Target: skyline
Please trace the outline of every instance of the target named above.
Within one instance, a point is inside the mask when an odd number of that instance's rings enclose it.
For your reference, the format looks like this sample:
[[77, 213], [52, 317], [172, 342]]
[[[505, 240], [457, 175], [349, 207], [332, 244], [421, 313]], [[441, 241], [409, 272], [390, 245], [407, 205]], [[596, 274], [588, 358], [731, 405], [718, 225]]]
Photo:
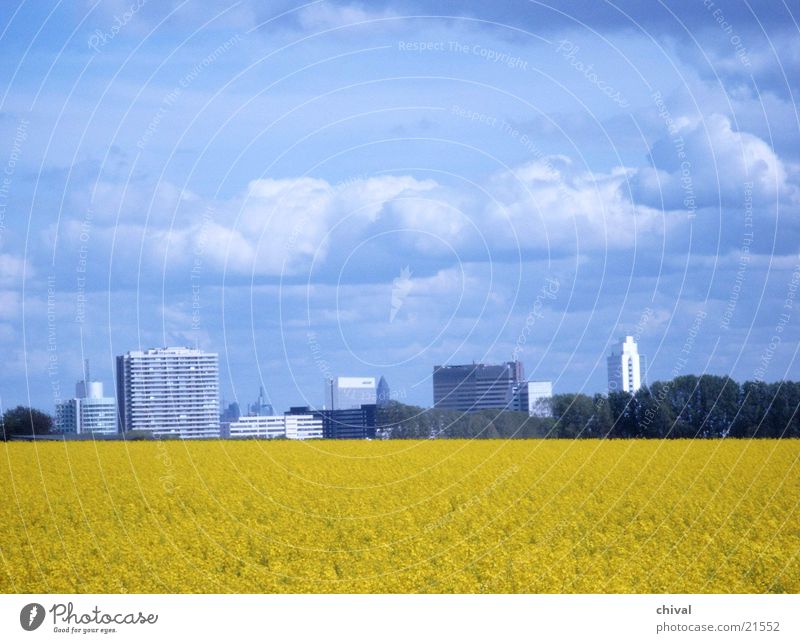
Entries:
[[401, 403], [431, 405], [431, 364], [524, 361], [530, 379], [552, 380], [555, 391], [604, 392], [607, 355], [620, 336], [633, 335], [648, 358], [648, 382], [682, 374], [727, 374], [737, 380], [799, 380], [796, 292], [800, 282], [800, 132], [792, 87], [800, 87], [800, 50], [786, 7], [684, 2], [641, 8], [631, 1], [587, 9], [580, 3], [560, 3], [565, 12], [519, 3], [275, 3], [270, 10], [250, 2], [212, 2], [201, 7], [124, 1], [94, 5], [0, 7], [0, 47], [6, 61], [0, 118], [0, 352], [4, 358], [0, 395], [4, 409], [23, 404], [52, 411], [55, 388], [68, 393], [90, 358], [95, 377], [112, 390], [115, 355], [150, 346], [186, 345], [219, 352], [221, 398], [247, 400], [263, 385], [274, 408], [322, 404], [320, 382], [332, 374], [385, 375]]

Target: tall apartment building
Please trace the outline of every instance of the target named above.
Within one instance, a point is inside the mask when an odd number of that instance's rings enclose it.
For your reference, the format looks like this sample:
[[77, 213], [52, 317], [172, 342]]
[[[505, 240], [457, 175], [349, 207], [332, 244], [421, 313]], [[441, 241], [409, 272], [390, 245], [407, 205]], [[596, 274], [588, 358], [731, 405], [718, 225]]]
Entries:
[[645, 368], [645, 357], [639, 354], [637, 344], [632, 336], [627, 336], [612, 349], [611, 355], [607, 358], [608, 372], [608, 387], [609, 393], [620, 392], [634, 393], [641, 387], [644, 381], [642, 375]]
[[541, 417], [550, 417], [552, 413], [551, 405], [549, 401], [553, 394], [552, 382], [548, 381], [524, 381], [519, 384], [515, 392], [515, 397], [514, 410], [525, 412], [530, 416]]
[[220, 437], [218, 354], [184, 347], [169, 347], [129, 352], [117, 358], [117, 391], [119, 403], [119, 422], [122, 431], [150, 431], [155, 437], [173, 436], [185, 438]]
[[520, 383], [524, 381], [524, 368], [521, 362], [513, 361], [500, 364], [438, 365], [433, 367], [433, 396], [435, 408], [450, 409], [462, 411], [474, 411], [484, 409], [513, 409], [515, 391]]
[[85, 380], [77, 383], [75, 398], [67, 400], [56, 406], [56, 432], [68, 434], [113, 434], [118, 431], [116, 402], [113, 397], [105, 397], [102, 382]]
[[377, 390], [375, 377], [336, 377], [325, 380], [325, 407], [329, 410], [359, 409], [363, 404], [376, 404], [377, 398]]

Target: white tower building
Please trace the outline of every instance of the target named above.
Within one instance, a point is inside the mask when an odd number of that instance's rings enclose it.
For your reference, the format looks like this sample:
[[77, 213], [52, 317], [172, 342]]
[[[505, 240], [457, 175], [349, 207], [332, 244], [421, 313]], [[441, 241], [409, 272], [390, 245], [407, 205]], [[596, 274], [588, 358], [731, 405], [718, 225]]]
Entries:
[[618, 345], [614, 347], [607, 361], [608, 367], [608, 393], [619, 392], [635, 393], [641, 387], [643, 382], [642, 373], [645, 357], [639, 354], [637, 344], [632, 336], [626, 336]]
[[132, 351], [117, 358], [117, 385], [121, 427], [123, 431], [151, 431], [156, 437], [173, 436], [184, 438], [220, 437], [218, 358], [217, 354], [183, 347], [171, 348], [159, 348], [142, 351]]
[[77, 383], [75, 398], [67, 400], [58, 405], [56, 411], [56, 432], [71, 434], [112, 434], [117, 432], [117, 417], [116, 406], [114, 398], [104, 396], [102, 382], [96, 381], [84, 380]]

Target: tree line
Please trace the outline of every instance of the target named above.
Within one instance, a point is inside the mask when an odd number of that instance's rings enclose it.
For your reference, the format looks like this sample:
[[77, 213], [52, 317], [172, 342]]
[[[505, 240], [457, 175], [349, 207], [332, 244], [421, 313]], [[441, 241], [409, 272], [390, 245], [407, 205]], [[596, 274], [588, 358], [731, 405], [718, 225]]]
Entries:
[[[750, 381], [740, 384], [728, 377], [709, 375], [686, 375], [640, 388], [634, 395], [620, 392], [590, 395], [574, 393], [556, 395], [548, 401], [552, 417], [530, 417], [525, 413], [495, 409], [468, 413], [432, 408], [427, 409], [393, 401], [377, 410], [378, 435], [384, 438], [402, 439], [459, 438], [718, 438], [726, 437], [747, 438], [800, 438], [800, 382], [789, 381], [768, 383]], [[27, 407], [19, 406], [3, 413], [0, 440], [52, 433], [53, 421], [49, 414]]]
[[549, 400], [552, 417], [529, 417], [524, 413], [501, 410], [484, 410], [471, 413], [416, 407], [393, 402], [379, 411], [380, 435], [393, 438], [618, 438], [769, 438], [800, 437], [800, 382], [787, 381], [774, 383], [752, 382], [738, 383], [728, 377], [709, 375], [686, 375], [640, 388], [635, 394], [617, 392], [607, 395], [559, 394]]

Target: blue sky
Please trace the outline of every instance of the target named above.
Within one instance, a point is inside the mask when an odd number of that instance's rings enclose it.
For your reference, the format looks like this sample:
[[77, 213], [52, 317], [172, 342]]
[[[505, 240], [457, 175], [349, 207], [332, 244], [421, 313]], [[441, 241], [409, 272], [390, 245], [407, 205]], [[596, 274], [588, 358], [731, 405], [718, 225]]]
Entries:
[[52, 411], [57, 396], [69, 395], [87, 357], [94, 376], [113, 388], [113, 356], [140, 347], [187, 344], [219, 352], [223, 397], [248, 403], [263, 384], [277, 409], [322, 402], [322, 380], [327, 375], [385, 375], [399, 400], [430, 405], [433, 364], [523, 359], [529, 377], [553, 380], [556, 392], [605, 390], [605, 355], [621, 334], [635, 334], [649, 361], [649, 381], [703, 371], [748, 379], [797, 379], [800, 181], [800, 121], [796, 103], [800, 64], [797, 16], [784, 3], [658, 2], [268, 2], [116, 0], [95, 2], [7, 2], [0, 9], [2, 100], [0, 107], [0, 396], [4, 407], [27, 403]]

